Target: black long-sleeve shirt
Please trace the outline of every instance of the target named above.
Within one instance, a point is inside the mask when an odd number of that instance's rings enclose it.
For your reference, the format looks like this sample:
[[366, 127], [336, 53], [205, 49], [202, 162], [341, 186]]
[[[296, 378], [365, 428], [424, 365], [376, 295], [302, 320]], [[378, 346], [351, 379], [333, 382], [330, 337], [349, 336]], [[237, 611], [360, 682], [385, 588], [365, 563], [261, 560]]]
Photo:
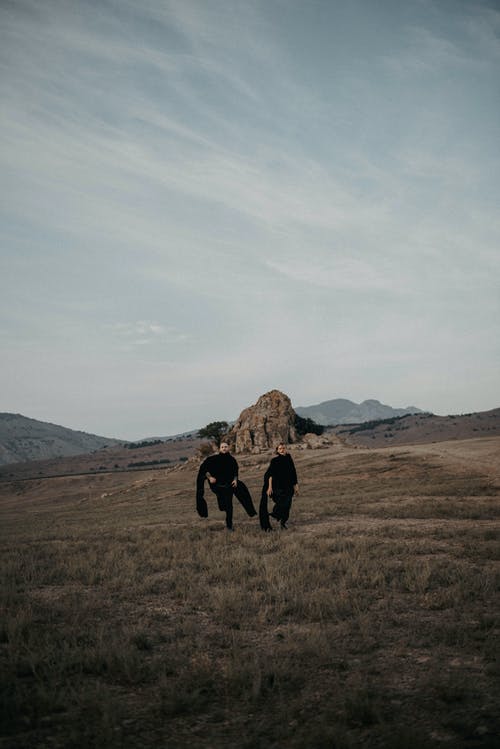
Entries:
[[291, 455], [288, 453], [284, 455], [278, 455], [271, 460], [269, 468], [269, 474], [272, 478], [272, 486], [273, 490], [291, 491], [298, 482], [295, 466]]
[[228, 453], [220, 453], [209, 457], [205, 460], [203, 465], [204, 475], [208, 473], [215, 478], [218, 485], [230, 485], [234, 479], [238, 479], [238, 464], [235, 458]]

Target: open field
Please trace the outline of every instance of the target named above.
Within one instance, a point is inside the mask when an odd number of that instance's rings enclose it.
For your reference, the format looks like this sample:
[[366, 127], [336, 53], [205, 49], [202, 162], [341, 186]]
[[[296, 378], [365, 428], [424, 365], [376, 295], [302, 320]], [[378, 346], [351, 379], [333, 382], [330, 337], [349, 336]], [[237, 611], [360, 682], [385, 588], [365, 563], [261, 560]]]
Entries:
[[188, 438], [173, 438], [157, 443], [150, 442], [141, 447], [133, 447], [134, 442], [128, 446], [114, 446], [79, 455], [7, 464], [0, 466], [0, 482], [7, 480], [42, 478], [65, 475], [79, 475], [94, 473], [116, 473], [126, 471], [138, 471], [149, 463], [152, 468], [154, 463], [161, 464], [165, 467], [170, 463], [174, 463], [185, 460], [195, 455], [201, 442], [199, 438], [192, 437]]
[[[2, 586], [0, 748], [128, 747], [302, 749], [496, 747], [499, 732], [500, 536], [500, 437], [374, 449], [339, 447], [294, 452], [302, 493], [295, 501], [289, 531], [265, 534], [236, 507], [234, 534], [227, 533], [210, 497], [210, 519], [200, 520], [193, 509], [196, 466], [189, 462], [175, 470], [16, 481], [0, 484]], [[268, 456], [240, 457], [241, 475], [257, 501]]]

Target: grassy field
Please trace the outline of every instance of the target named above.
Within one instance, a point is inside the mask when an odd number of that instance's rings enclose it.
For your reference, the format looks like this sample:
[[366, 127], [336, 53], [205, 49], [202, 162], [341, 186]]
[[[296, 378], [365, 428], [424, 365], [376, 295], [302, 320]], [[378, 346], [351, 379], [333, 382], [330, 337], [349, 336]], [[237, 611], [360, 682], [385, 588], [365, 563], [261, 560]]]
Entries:
[[[209, 520], [200, 520], [194, 511], [195, 466], [188, 464], [176, 471], [55, 479], [5, 484], [0, 487], [2, 521], [0, 662], [3, 673], [0, 700], [1, 748], [52, 747], [132, 747], [277, 749], [379, 747], [398, 749], [497, 747], [499, 724], [499, 481], [493, 472], [468, 467], [463, 444], [460, 460], [437, 454], [438, 445], [375, 450], [331, 448], [294, 453], [302, 490], [293, 507], [289, 530], [265, 534], [237, 508], [234, 533], [227, 533], [211, 498]], [[241, 475], [257, 499], [268, 456], [240, 459]]]

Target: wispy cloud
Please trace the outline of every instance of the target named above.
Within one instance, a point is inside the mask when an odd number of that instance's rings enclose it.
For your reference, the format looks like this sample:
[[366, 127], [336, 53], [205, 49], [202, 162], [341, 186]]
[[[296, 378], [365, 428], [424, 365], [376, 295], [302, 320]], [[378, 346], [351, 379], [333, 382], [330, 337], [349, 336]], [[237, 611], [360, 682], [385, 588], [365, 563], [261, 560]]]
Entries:
[[[398, 8], [360, 1], [340, 15], [336, 4], [325, 3], [321, 23], [314, 7], [301, 3], [183, 0], [100, 3], [25, 0], [1, 6], [0, 83], [3, 111], [0, 127], [0, 156], [4, 186], [1, 207], [8, 243], [2, 266], [2, 306], [9, 312], [4, 337], [13, 342], [19, 366], [30, 366], [19, 348], [47, 349], [75, 375], [78, 350], [68, 340], [84, 341], [87, 355], [106, 362], [111, 383], [126, 360], [134, 400], [148, 382], [154, 395], [166, 381], [180, 404], [192, 389], [222, 403], [230, 390], [235, 400], [277, 381], [320, 399], [336, 395], [329, 389], [364, 378], [359, 374], [368, 355], [381, 373], [378, 382], [395, 366], [400, 376], [391, 381], [401, 403], [404, 371], [426, 361], [437, 329], [445, 330], [439, 344], [465, 356], [470, 340], [494, 339], [499, 264], [498, 179], [496, 76], [500, 14], [484, 5], [463, 3], [451, 14], [434, 2]], [[495, 368], [490, 354], [477, 355], [477, 368]], [[20, 394], [12, 372], [8, 391]], [[377, 19], [379, 34], [375, 39], [369, 17]]]
[[391, 291], [391, 293], [401, 293], [408, 288], [408, 278], [398, 278], [397, 272], [384, 273], [384, 269], [368, 261], [358, 260], [350, 258], [333, 258], [322, 264], [304, 259], [281, 264], [268, 260], [267, 265], [275, 271], [289, 277], [297, 282], [325, 288], [359, 292], [368, 291]]
[[189, 340], [189, 336], [172, 326], [168, 326], [150, 321], [135, 321], [137, 322], [118, 323], [108, 324], [107, 328], [115, 338], [129, 345], [135, 346], [140, 345], [147, 345], [159, 342], [177, 343]]

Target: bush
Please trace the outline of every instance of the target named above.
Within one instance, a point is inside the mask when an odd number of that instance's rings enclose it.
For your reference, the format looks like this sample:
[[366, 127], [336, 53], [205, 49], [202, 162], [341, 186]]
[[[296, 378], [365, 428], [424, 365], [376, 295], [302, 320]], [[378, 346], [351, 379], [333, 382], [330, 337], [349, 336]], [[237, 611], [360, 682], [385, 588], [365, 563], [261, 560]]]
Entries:
[[201, 443], [198, 449], [198, 455], [201, 460], [203, 460], [213, 453], [214, 451], [212, 443], [208, 442], [203, 442], [205, 443]]
[[295, 417], [295, 428], [299, 436], [302, 436], [308, 433], [319, 435], [323, 434], [325, 427], [316, 423], [310, 418], [303, 418], [296, 414]]
[[131, 442], [124, 445], [127, 449], [138, 449], [157, 445], [162, 443], [162, 440], [159, 439], [155, 440], [136, 442]]

